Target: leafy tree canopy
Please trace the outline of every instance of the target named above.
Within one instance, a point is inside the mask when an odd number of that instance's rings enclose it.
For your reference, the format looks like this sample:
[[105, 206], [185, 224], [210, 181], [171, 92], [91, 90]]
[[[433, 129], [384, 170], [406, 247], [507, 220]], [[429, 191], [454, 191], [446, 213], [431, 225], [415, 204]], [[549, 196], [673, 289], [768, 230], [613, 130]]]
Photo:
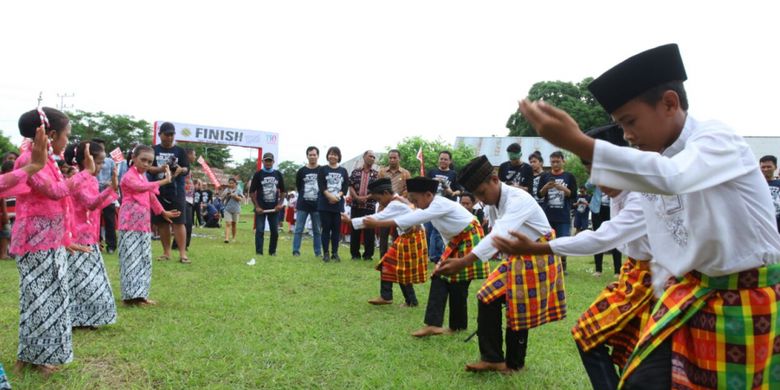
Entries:
[[[562, 81], [544, 81], [535, 83], [530, 89], [527, 96], [532, 100], [542, 99], [567, 112], [573, 117], [583, 131], [610, 123], [611, 119], [604, 109], [600, 106], [587, 88], [593, 78], [589, 77], [576, 84]], [[519, 112], [513, 112], [506, 125], [509, 130], [509, 136], [537, 136], [536, 132]]]
[[412, 177], [419, 176], [420, 172], [420, 163], [417, 159], [418, 150], [422, 147], [424, 158], [426, 172], [431, 169], [438, 166], [438, 160], [439, 152], [446, 150], [451, 152], [455, 169], [461, 168], [471, 159], [475, 157], [475, 152], [470, 146], [462, 145], [455, 147], [439, 139], [431, 141], [418, 136], [404, 138], [394, 147], [389, 147], [385, 150], [385, 154], [378, 163], [384, 166], [388, 165], [387, 158], [387, 152], [392, 149], [398, 149], [401, 155], [401, 160], [400, 165], [410, 171]]

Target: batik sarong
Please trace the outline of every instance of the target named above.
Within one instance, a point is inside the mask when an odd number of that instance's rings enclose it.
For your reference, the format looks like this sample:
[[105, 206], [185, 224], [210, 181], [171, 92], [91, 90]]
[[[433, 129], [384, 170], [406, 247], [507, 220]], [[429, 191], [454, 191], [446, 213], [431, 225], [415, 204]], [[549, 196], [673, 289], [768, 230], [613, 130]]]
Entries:
[[90, 246], [91, 252], [76, 252], [68, 255], [68, 268], [70, 299], [70, 314], [73, 326], [100, 326], [115, 323], [117, 317], [116, 306], [100, 249], [96, 243]]
[[60, 365], [70, 362], [73, 357], [71, 333], [71, 320], [69, 314], [69, 291], [67, 283], [67, 260], [65, 247], [33, 252], [17, 257], [16, 262], [20, 277], [20, 314], [18, 360], [38, 365]]
[[120, 269], [121, 300], [127, 300], [139, 298], [148, 298], [151, 283], [152, 267], [151, 233], [138, 231], [120, 231], [118, 253]]

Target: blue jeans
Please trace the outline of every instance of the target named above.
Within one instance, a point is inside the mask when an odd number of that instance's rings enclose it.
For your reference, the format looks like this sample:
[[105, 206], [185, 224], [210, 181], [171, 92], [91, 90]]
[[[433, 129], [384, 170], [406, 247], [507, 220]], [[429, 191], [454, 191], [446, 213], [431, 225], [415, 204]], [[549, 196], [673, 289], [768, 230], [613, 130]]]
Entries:
[[321, 229], [319, 213], [315, 211], [311, 211], [297, 210], [296, 215], [296, 219], [293, 242], [293, 253], [300, 253], [301, 241], [307, 218], [310, 216], [313, 235], [313, 240], [314, 252], [317, 257], [321, 255]]
[[429, 259], [434, 262], [438, 262], [444, 250], [444, 243], [440, 233], [438, 231], [432, 224], [431, 222], [426, 222], [424, 226], [426, 230], [426, 238], [428, 243], [429, 255]]
[[271, 213], [267, 213], [255, 214], [255, 221], [256, 227], [255, 240], [256, 254], [263, 254], [265, 224], [266, 218], [268, 221], [270, 232], [270, 241], [268, 253], [272, 255], [276, 254], [276, 249], [278, 241], [278, 231], [279, 227], [278, 220], [279, 212], [275, 212]]

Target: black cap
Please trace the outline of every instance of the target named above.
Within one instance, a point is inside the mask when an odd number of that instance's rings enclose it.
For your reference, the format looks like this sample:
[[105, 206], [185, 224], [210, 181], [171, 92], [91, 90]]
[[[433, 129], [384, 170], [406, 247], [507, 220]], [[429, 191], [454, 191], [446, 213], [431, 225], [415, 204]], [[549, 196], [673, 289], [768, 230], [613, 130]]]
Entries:
[[632, 99], [652, 88], [667, 82], [687, 80], [687, 76], [677, 44], [667, 44], [640, 53], [629, 58], [610, 69], [590, 83], [588, 88], [602, 107], [610, 114]]
[[439, 185], [439, 181], [432, 179], [424, 177], [417, 177], [406, 180], [407, 187], [407, 191], [411, 193], [419, 193], [430, 192], [436, 194]]
[[506, 149], [507, 152], [512, 153], [517, 153], [521, 152], [521, 146], [520, 144], [515, 142], [515, 143], [510, 144]]
[[620, 146], [629, 146], [628, 142], [624, 138], [624, 133], [622, 127], [616, 124], [611, 124], [609, 125], [593, 128], [587, 131], [585, 134], [595, 139], [603, 140], [615, 145]]
[[458, 183], [468, 191], [473, 192], [493, 173], [493, 166], [484, 154], [469, 161], [469, 163], [464, 166], [458, 176]]
[[273, 161], [274, 159], [274, 155], [272, 153], [268, 152], [263, 154], [263, 161], [269, 160]]
[[158, 133], [161, 134], [174, 134], [175, 132], [175, 127], [172, 123], [168, 122], [165, 122], [160, 125]]
[[392, 181], [388, 178], [380, 178], [368, 184], [368, 189], [369, 193], [382, 193], [387, 191], [392, 192]]

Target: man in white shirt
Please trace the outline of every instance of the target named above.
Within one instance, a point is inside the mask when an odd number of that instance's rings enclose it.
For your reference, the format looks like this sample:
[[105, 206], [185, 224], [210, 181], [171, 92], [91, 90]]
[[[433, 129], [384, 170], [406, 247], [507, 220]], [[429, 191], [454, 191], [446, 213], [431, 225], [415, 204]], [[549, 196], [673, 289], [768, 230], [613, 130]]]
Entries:
[[[447, 243], [439, 263], [448, 262], [450, 257], [462, 257], [469, 253], [480, 241], [484, 235], [481, 226], [475, 217], [459, 204], [440, 195], [436, 195], [440, 181], [423, 177], [417, 177], [406, 181], [409, 200], [417, 209], [413, 212], [388, 220], [379, 221], [371, 217], [364, 218], [364, 223], [367, 228], [396, 226], [403, 230], [428, 222], [432, 223], [442, 238]], [[486, 278], [490, 271], [488, 262], [467, 267], [460, 272], [447, 277], [437, 276], [432, 279], [424, 323], [427, 325], [411, 334], [416, 337], [423, 337], [468, 329], [467, 295], [471, 280]], [[443, 328], [444, 310], [449, 298], [449, 329]]]
[[780, 330], [777, 326], [777, 297], [780, 290], [780, 238], [777, 234], [773, 207], [768, 191], [756, 191], [765, 185], [754, 156], [743, 138], [721, 123], [696, 121], [687, 113], [688, 104], [683, 82], [687, 77], [677, 45], [671, 44], [645, 51], [622, 62], [594, 80], [589, 87], [595, 98], [624, 130], [625, 138], [638, 149], [620, 147], [586, 137], [568, 114], [543, 102], [522, 101], [520, 110], [543, 138], [592, 162], [591, 180], [594, 184], [644, 193], [642, 197], [649, 241], [656, 261], [677, 278], [662, 295], [623, 373], [620, 384], [626, 388], [708, 388], [739, 387], [766, 388], [780, 384], [776, 361], [780, 360]]
[[[652, 254], [647, 237], [641, 194], [603, 187], [599, 188], [611, 198], [610, 218], [595, 231], [585, 231], [574, 237], [558, 238], [547, 243], [538, 243], [518, 232], [509, 232], [514, 238], [494, 237], [497, 249], [508, 254], [552, 254], [574, 256], [588, 256], [618, 247], [620, 251], [628, 255], [629, 259], [620, 269], [619, 279], [606, 287], [580, 317], [572, 330], [580, 356], [594, 390], [616, 389], [620, 380], [615, 365], [622, 370], [635, 346], [642, 326], [648, 319], [652, 308], [653, 296], [651, 265]], [[623, 130], [618, 126], [613, 124], [588, 131], [589, 136], [623, 146], [627, 145], [623, 138]], [[590, 172], [590, 161], [583, 161], [586, 168]], [[669, 273], [658, 272], [668, 280]]]
[[[413, 285], [427, 282], [427, 262], [428, 258], [427, 245], [423, 228], [418, 225], [399, 232], [399, 236], [394, 240], [375, 268], [381, 272], [380, 283], [380, 297], [369, 300], [370, 305], [384, 305], [391, 304], [393, 300], [393, 283], [398, 283], [404, 296], [405, 300], [403, 307], [417, 307], [418, 303]], [[367, 188], [371, 199], [375, 200], [380, 206], [381, 211], [372, 215], [373, 219], [381, 221], [393, 219], [412, 212], [412, 208], [394, 192], [390, 178], [380, 178], [370, 183]], [[363, 229], [365, 217], [354, 218], [350, 221], [345, 214], [342, 218], [344, 223], [351, 223], [354, 229]]]
[[[566, 306], [562, 264], [558, 255], [538, 256], [515, 255], [504, 261], [490, 275], [478, 292], [478, 330], [480, 361], [466, 365], [465, 369], [472, 372], [487, 371], [514, 372], [524, 368], [529, 329], [566, 318]], [[492, 229], [470, 253], [437, 266], [434, 275], [449, 275], [475, 263], [487, 263], [497, 252], [493, 241], [496, 236], [505, 235], [510, 231], [518, 231], [543, 243], [554, 238], [554, 233], [543, 210], [529, 193], [501, 182], [487, 158], [483, 155], [472, 160], [463, 168], [458, 179], [460, 185], [490, 207], [488, 211], [491, 217]], [[502, 351], [501, 316], [503, 302], [507, 304], [506, 355]]]

